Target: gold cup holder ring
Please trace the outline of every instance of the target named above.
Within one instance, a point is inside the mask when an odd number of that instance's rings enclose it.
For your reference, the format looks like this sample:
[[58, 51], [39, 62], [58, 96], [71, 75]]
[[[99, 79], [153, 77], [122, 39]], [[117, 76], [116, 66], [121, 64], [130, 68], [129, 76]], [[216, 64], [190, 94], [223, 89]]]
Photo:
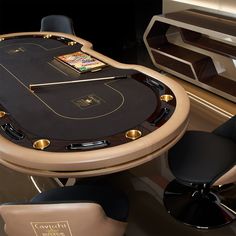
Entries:
[[33, 148], [34, 148], [38, 150], [44, 150], [46, 148], [50, 145], [50, 141], [47, 139], [38, 139], [40, 140], [36, 140], [33, 144]]
[[130, 130], [125, 133], [125, 137], [132, 140], [135, 140], [141, 137], [142, 136], [142, 132], [140, 130], [132, 129], [134, 130]]
[[3, 118], [6, 114], [6, 112], [2, 111], [0, 111], [0, 118]]
[[66, 44], [68, 44], [68, 46], [73, 46], [78, 43], [74, 41], [70, 41]]
[[173, 100], [174, 97], [173, 96], [168, 94], [163, 94], [165, 95], [160, 96], [160, 100], [163, 101], [168, 102], [172, 100]]
[[46, 39], [53, 37], [52, 36], [51, 34], [47, 34], [42, 37]]

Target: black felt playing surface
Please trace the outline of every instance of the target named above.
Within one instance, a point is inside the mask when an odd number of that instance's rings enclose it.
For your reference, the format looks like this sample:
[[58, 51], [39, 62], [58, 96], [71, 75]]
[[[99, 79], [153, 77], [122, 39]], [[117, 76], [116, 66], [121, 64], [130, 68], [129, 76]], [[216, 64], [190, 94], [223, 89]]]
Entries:
[[155, 110], [158, 104], [155, 94], [151, 88], [131, 78], [112, 80], [87, 82], [67, 85], [60, 85], [36, 89], [33, 93], [29, 89], [29, 84], [40, 83], [67, 81], [78, 79], [94, 78], [107, 76], [126, 75], [131, 75], [138, 72], [130, 70], [124, 70], [113, 68], [108, 66], [99, 72], [80, 74], [76, 72], [55, 63], [54, 57], [66, 53], [79, 50], [81, 45], [69, 46], [56, 40], [50, 39], [29, 38], [23, 39], [21, 38], [6, 42], [0, 44], [0, 72], [1, 76], [0, 83], [0, 103], [14, 119], [21, 128], [36, 137], [47, 137], [51, 139], [70, 140], [96, 139], [101, 137], [110, 136], [123, 131], [133, 128], [147, 119]]

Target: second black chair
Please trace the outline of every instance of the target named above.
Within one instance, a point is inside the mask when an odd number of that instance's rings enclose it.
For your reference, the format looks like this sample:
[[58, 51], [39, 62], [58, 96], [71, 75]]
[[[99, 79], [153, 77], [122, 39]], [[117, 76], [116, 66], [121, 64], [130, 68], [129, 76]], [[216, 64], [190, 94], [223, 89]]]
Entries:
[[128, 198], [125, 193], [105, 181], [81, 181], [79, 184], [72, 186], [48, 190], [37, 195], [30, 202], [24, 203], [11, 203], [0, 205], [0, 213], [5, 223], [4, 229], [8, 236], [17, 236], [22, 235], [26, 236], [39, 235], [62, 235], [69, 236], [73, 235], [100, 236], [123, 236], [127, 225], [127, 220], [129, 208]]
[[200, 228], [211, 228], [225, 225], [233, 221], [236, 217], [236, 189], [233, 183], [236, 179], [236, 115], [211, 133], [202, 131], [187, 131], [183, 137], [169, 152], [168, 160], [170, 169], [176, 179], [169, 183], [164, 192], [164, 204], [171, 215], [178, 220], [186, 224]]
[[73, 23], [72, 19], [66, 16], [62, 15], [50, 15], [43, 17], [41, 21], [41, 26], [40, 31], [59, 32], [68, 33], [66, 34], [71, 34], [75, 35], [74, 26], [73, 28]]

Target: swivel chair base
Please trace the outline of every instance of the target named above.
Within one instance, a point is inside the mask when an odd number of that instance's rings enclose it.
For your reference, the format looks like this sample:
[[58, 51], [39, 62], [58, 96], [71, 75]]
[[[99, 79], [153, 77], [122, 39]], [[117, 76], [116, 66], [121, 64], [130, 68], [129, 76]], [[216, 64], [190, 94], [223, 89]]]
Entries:
[[189, 187], [185, 185], [181, 184], [175, 180], [171, 181], [165, 189], [164, 196], [164, 204], [167, 210], [174, 218], [183, 223], [192, 226], [202, 229], [207, 229], [222, 226], [232, 222], [236, 217], [236, 203], [234, 201], [236, 194], [236, 190], [235, 185], [228, 185], [219, 187], [203, 188], [199, 188]]

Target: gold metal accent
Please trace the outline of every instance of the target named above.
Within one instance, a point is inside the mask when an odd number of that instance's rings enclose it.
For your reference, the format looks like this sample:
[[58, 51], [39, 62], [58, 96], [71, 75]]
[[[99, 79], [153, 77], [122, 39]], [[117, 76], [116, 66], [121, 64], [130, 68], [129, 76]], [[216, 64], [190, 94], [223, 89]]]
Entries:
[[73, 46], [78, 43], [74, 41], [70, 41], [66, 44], [68, 44], [68, 46]]
[[163, 101], [167, 102], [171, 101], [174, 97], [172, 95], [166, 94], [161, 96], [160, 95], [160, 100]]
[[0, 42], [5, 40], [5, 38], [0, 38]]
[[50, 34], [46, 34], [48, 35], [44, 35], [43, 38], [51, 38], [53, 36]]
[[35, 88], [50, 86], [57, 85], [69, 84], [76, 83], [80, 83], [96, 81], [111, 80], [120, 78], [121, 77], [111, 76], [109, 77], [105, 77], [95, 78], [79, 80], [64, 81], [58, 82], [43, 83], [37, 84], [29, 84], [29, 89], [32, 90]]
[[143, 133], [139, 130], [130, 130], [126, 132], [125, 136], [126, 138], [134, 140], [140, 138], [142, 134]]
[[6, 112], [2, 111], [0, 111], [0, 118], [4, 117], [6, 114]]
[[46, 148], [50, 145], [50, 141], [47, 139], [40, 139], [38, 140], [33, 143], [33, 147], [36, 149], [40, 150], [44, 150]]

